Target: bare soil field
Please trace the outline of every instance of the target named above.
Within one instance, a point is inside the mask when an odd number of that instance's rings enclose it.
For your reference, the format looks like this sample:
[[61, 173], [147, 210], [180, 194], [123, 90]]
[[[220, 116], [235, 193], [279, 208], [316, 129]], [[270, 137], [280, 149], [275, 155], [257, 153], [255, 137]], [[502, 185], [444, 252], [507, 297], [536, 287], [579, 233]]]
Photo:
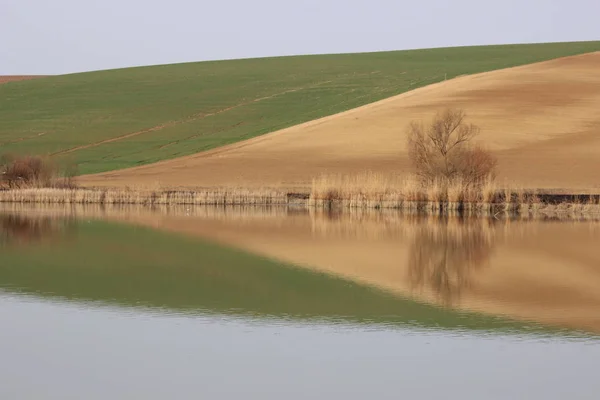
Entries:
[[0, 84], [6, 83], [8, 82], [26, 80], [38, 78], [42, 77], [43, 76], [32, 75], [34, 76], [29, 75], [17, 76], [1, 76], [0, 74]]
[[268, 134], [243, 142], [194, 155], [129, 169], [80, 177], [83, 186], [135, 186], [154, 185], [194, 187], [228, 186], [305, 188], [309, 186], [313, 178], [321, 174], [355, 174], [366, 170], [388, 174], [407, 174], [410, 170], [406, 149], [406, 126], [413, 120], [428, 120], [438, 111], [447, 107], [463, 108], [469, 114], [469, 121], [481, 126], [482, 132], [478, 139], [483, 145], [493, 151], [499, 160], [498, 180], [500, 185], [505, 183], [527, 188], [600, 190], [600, 113], [600, 52], [596, 52], [502, 70], [457, 78], [425, 87], [345, 112]]

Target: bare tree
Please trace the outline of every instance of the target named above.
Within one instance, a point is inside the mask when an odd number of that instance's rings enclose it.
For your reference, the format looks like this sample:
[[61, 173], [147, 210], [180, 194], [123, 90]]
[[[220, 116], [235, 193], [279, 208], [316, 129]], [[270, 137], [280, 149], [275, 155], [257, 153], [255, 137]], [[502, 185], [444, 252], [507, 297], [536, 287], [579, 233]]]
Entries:
[[408, 144], [409, 157], [420, 179], [427, 184], [439, 179], [449, 182], [459, 178], [467, 185], [473, 185], [480, 184], [485, 179], [493, 176], [496, 165], [496, 159], [487, 151], [479, 147], [472, 145], [471, 141], [479, 134], [480, 130], [476, 125], [466, 123], [466, 113], [461, 110], [448, 109], [435, 116], [429, 125], [425, 126], [421, 123], [412, 122], [409, 127]]

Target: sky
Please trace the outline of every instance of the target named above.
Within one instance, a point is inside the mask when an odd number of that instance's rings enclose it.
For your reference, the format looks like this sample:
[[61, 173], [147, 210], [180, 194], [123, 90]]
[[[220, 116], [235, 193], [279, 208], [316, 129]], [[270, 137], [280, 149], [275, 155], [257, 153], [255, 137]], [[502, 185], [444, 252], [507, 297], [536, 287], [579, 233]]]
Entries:
[[397, 0], [170, 0], [0, 0], [0, 75], [59, 74], [134, 66], [208, 60], [287, 55], [356, 52], [489, 44], [600, 40], [600, 0], [413, 0], [409, 1]]

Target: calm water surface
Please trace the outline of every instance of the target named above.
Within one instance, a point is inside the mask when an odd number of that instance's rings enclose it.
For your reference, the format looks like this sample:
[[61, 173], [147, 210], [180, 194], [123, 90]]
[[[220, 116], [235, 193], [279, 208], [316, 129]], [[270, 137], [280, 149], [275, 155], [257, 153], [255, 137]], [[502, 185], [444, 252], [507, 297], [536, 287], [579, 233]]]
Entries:
[[274, 398], [386, 398], [595, 399], [600, 389], [597, 373], [600, 366], [599, 316], [600, 232], [595, 222], [467, 221], [451, 219], [417, 219], [382, 213], [340, 215], [272, 210], [183, 209], [160, 213], [139, 209], [18, 209], [13, 207], [0, 210], [0, 399], [53, 399]]

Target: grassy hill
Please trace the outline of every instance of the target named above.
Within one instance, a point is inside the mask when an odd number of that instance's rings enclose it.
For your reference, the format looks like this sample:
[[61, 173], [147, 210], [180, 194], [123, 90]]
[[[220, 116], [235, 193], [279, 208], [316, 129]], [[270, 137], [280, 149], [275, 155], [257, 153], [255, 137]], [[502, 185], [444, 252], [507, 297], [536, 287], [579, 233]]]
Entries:
[[83, 73], [0, 84], [0, 153], [50, 154], [58, 158], [69, 158], [79, 163], [81, 173], [101, 172], [140, 165], [199, 152], [356, 107], [426, 85], [459, 76], [600, 50], [600, 41], [591, 42], [466, 47], [371, 53], [287, 57], [191, 63]]

